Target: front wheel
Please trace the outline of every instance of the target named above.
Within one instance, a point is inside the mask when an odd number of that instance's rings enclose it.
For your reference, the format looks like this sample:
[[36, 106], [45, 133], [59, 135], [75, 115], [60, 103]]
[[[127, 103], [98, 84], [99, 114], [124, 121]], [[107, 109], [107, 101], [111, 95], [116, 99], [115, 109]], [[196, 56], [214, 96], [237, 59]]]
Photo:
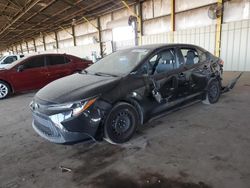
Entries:
[[216, 79], [214, 78], [210, 80], [207, 86], [206, 97], [204, 101], [203, 99], [203, 103], [206, 104], [213, 104], [215, 103], [219, 100], [221, 92], [221, 89], [219, 81]]
[[10, 92], [10, 88], [8, 84], [2, 81], [0, 81], [0, 100], [5, 98], [8, 97], [8, 96]]
[[104, 138], [113, 143], [117, 143], [118, 144], [126, 142], [131, 139], [136, 130], [137, 126], [139, 123], [139, 116], [137, 111], [135, 107], [128, 103], [122, 102], [114, 106], [113, 108], [107, 117], [107, 118], [104, 125]]

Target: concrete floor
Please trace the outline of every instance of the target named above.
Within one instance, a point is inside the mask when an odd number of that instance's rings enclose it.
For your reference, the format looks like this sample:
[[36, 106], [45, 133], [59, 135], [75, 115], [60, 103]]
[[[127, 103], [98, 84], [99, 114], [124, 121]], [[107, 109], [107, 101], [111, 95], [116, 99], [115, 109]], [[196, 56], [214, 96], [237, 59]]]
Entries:
[[[219, 102], [213, 105], [206, 105], [199, 103], [171, 114], [147, 124], [144, 128], [140, 130], [130, 142], [120, 146], [110, 145], [104, 141], [99, 143], [80, 143], [76, 145], [67, 146], [50, 143], [38, 136], [31, 127], [31, 115], [28, 105], [35, 93], [19, 95], [0, 101], [0, 188], [15, 187], [57, 187], [155, 187], [174, 187], [197, 188], [201, 187], [232, 188], [250, 188], [250, 182], [250, 73], [245, 73], [233, 91], [222, 96]], [[225, 73], [225, 79], [231, 78], [238, 73]], [[59, 166], [70, 168], [71, 172], [63, 172]]]

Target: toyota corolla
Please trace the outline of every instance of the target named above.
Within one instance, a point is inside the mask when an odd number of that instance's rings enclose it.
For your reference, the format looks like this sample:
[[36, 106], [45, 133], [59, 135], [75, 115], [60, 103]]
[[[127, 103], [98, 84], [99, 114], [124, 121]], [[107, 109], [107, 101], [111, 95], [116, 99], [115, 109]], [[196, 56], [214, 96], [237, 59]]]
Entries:
[[37, 93], [30, 105], [33, 116], [33, 128], [42, 137], [52, 142], [59, 143], [67, 143], [79, 141], [91, 138], [94, 139], [104, 138], [114, 143], [123, 143], [131, 139], [137, 128], [152, 118], [171, 110], [177, 106], [183, 105], [192, 100], [200, 100], [207, 104], [211, 104], [216, 103], [219, 99], [221, 94], [233, 88], [240, 75], [236, 78], [226, 87], [222, 87], [222, 75], [223, 61], [205, 50], [197, 46], [185, 44], [170, 44], [168, 45], [153, 45], [136, 47], [115, 52], [99, 61], [81, 72], [55, 81], [46, 86]]

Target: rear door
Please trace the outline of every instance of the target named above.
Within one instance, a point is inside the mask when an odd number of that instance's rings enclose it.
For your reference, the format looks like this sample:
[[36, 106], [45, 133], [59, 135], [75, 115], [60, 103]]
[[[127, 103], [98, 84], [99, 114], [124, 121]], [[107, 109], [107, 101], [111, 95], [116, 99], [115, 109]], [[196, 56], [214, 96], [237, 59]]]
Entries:
[[51, 82], [55, 80], [71, 74], [73, 73], [73, 66], [70, 62], [68, 58], [66, 58], [62, 55], [52, 54], [54, 55], [47, 55], [46, 58], [46, 64], [48, 68], [48, 76], [49, 82]]
[[189, 94], [190, 94], [202, 91], [205, 88], [206, 84], [206, 73], [205, 75], [203, 71], [204, 71], [207, 65], [206, 53], [195, 47], [183, 46], [184, 47], [179, 47], [178, 56], [179, 57], [181, 66], [183, 66], [185, 70], [181, 75], [179, 78], [179, 84], [185, 85], [187, 87], [188, 93]]
[[[29, 90], [38, 89], [44, 86], [48, 83], [47, 74], [47, 69], [45, 66], [45, 60], [44, 56], [40, 55], [42, 56], [37, 56], [31, 57], [27, 59], [22, 63], [17, 65], [13, 70], [12, 74], [11, 75], [11, 79], [14, 85], [14, 88], [18, 91], [24, 91]], [[18, 67], [19, 67], [22, 66], [22, 70], [18, 72]]]

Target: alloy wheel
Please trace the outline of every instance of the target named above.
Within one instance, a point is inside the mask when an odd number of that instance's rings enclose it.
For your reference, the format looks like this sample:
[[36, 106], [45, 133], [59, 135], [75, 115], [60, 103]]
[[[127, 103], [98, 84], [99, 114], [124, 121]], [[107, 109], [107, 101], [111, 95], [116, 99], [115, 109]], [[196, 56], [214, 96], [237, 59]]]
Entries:
[[8, 94], [9, 90], [8, 92], [8, 87], [4, 84], [0, 83], [0, 98], [5, 98]]

